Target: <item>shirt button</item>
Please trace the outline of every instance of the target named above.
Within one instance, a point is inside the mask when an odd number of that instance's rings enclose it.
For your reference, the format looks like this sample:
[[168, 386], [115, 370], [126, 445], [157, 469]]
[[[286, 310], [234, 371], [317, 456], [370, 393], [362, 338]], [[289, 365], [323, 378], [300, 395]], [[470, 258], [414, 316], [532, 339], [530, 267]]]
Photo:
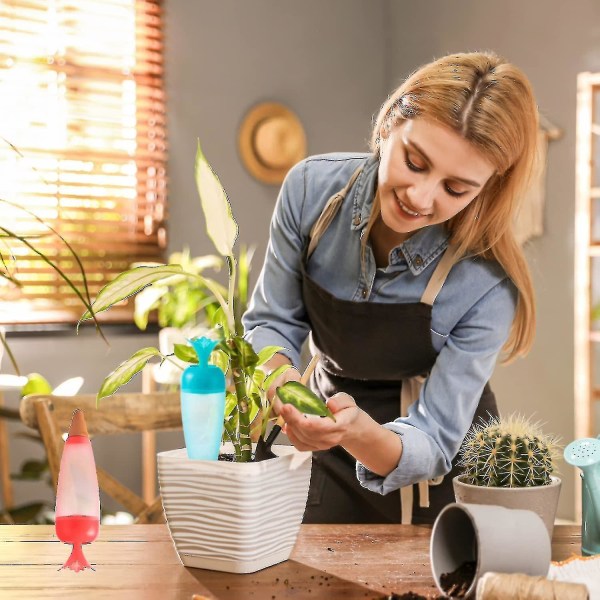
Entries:
[[367, 288], [363, 288], [361, 294], [363, 298], [366, 298], [368, 295], [368, 290]]
[[353, 220], [353, 224], [354, 226], [358, 226], [361, 223], [362, 219], [361, 215], [359, 214], [355, 216]]
[[423, 260], [421, 256], [419, 255], [418, 255], [414, 258], [414, 262], [415, 266], [420, 267], [423, 265]]

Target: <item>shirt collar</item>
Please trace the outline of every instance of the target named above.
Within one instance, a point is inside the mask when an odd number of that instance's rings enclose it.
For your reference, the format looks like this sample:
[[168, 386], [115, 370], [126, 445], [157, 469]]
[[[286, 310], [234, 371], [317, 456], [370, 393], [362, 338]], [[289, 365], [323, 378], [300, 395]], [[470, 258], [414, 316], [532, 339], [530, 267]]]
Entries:
[[[420, 229], [406, 241], [393, 249], [390, 254], [390, 265], [396, 265], [401, 261], [403, 254], [412, 273], [417, 275], [427, 268], [448, 246], [449, 234], [442, 223]], [[352, 188], [350, 194], [353, 206], [351, 230], [361, 230], [367, 225], [375, 196], [379, 161], [377, 155], [370, 155], [366, 158], [364, 167]]]
[[374, 200], [377, 183], [377, 178], [379, 163], [378, 156], [371, 154], [365, 159], [365, 163], [362, 171], [358, 177], [350, 192], [350, 199], [353, 203], [351, 230], [361, 230], [367, 225]]
[[391, 264], [397, 264], [401, 258], [400, 253], [403, 253], [410, 269], [413, 274], [417, 275], [426, 269], [439, 255], [445, 251], [448, 246], [449, 240], [449, 235], [444, 224], [437, 224], [425, 227], [414, 234], [404, 242], [392, 250], [390, 254], [390, 260]]

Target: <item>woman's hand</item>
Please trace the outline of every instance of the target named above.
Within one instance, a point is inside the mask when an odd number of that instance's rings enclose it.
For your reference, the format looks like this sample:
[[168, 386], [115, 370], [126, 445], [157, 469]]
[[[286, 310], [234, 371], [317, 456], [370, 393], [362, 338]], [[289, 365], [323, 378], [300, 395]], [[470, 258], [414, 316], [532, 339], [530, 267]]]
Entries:
[[302, 414], [292, 405], [282, 403], [277, 397], [274, 401], [274, 410], [285, 419], [283, 431], [298, 450], [303, 451], [327, 450], [335, 446], [341, 446], [368, 469], [374, 473], [385, 477], [398, 466], [403, 450], [401, 437], [377, 423], [364, 411], [360, 409], [350, 395], [340, 392], [328, 399], [327, 405], [336, 418], [335, 422], [329, 418]]
[[325, 450], [340, 445], [344, 445], [345, 441], [354, 436], [360, 411], [352, 397], [345, 393], [340, 392], [328, 399], [327, 405], [336, 418], [335, 422], [329, 418], [303, 414], [290, 404], [284, 404], [277, 398], [274, 402], [274, 410], [284, 418], [285, 422], [283, 431], [298, 450], [305, 451]]

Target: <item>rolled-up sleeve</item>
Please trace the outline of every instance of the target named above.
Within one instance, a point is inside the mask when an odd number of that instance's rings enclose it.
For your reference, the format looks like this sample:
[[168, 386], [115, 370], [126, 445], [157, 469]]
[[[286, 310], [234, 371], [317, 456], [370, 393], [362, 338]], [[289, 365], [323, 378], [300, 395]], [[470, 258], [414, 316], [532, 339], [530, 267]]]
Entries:
[[356, 467], [358, 479], [363, 487], [382, 494], [386, 494], [401, 487], [448, 473], [451, 469], [452, 462], [471, 424], [484, 387], [491, 376], [498, 356], [508, 336], [514, 315], [517, 299], [517, 290], [507, 277], [496, 285], [477, 301], [452, 330], [420, 392], [419, 399], [408, 408], [408, 416], [383, 425], [401, 436], [403, 448], [398, 466], [385, 477], [374, 474], [358, 461]]
[[306, 310], [303, 303], [300, 264], [304, 243], [301, 231], [301, 221], [305, 195], [305, 173], [306, 163], [302, 162], [295, 166], [288, 174], [282, 186], [270, 224], [270, 237], [263, 266], [246, 312], [242, 320], [245, 332], [245, 337], [257, 351], [271, 345], [284, 347], [281, 353], [287, 356], [295, 366], [299, 366], [301, 347], [309, 332]]

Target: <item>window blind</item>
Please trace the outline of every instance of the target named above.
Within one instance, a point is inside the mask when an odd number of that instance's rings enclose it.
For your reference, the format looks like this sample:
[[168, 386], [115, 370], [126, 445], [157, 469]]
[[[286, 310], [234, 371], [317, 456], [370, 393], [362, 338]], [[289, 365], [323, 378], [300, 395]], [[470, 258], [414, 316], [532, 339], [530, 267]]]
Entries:
[[[0, 9], [0, 199], [0, 226], [28, 237], [29, 243], [53, 260], [83, 292], [83, 279], [77, 264], [64, 243], [37, 219], [54, 228], [69, 242], [84, 266], [91, 298], [108, 281], [135, 262], [162, 261], [166, 242], [166, 132], [163, 76], [161, 0], [1, 0]], [[0, 241], [1, 271], [21, 283], [17, 286], [4, 277], [0, 279], [0, 324], [75, 322], [85, 309], [73, 291], [44, 260], [24, 244], [2, 237]], [[130, 321], [134, 302], [128, 302], [98, 316], [106, 321]]]

